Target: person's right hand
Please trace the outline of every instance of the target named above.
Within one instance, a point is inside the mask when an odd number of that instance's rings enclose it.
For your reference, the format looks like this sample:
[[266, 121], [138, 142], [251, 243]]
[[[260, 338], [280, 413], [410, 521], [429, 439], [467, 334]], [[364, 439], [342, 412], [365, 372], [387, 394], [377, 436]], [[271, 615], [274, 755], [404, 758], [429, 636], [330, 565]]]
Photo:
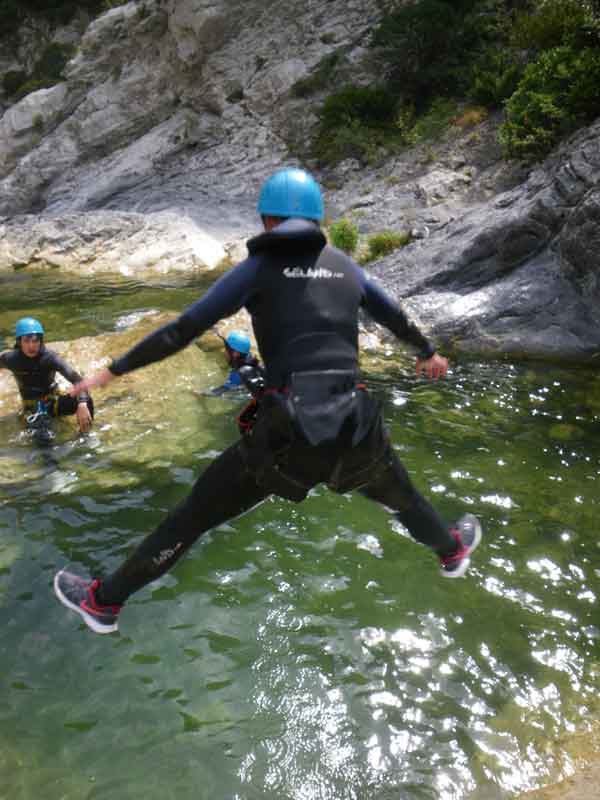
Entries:
[[72, 397], [76, 397], [82, 392], [87, 392], [92, 388], [105, 386], [117, 377], [116, 375], [107, 368], [104, 368], [93, 375], [72, 386], [69, 393]]
[[445, 376], [448, 368], [448, 360], [437, 353], [435, 353], [428, 359], [421, 359], [417, 357], [416, 362], [416, 373], [419, 377], [422, 371], [430, 379], [437, 379]]

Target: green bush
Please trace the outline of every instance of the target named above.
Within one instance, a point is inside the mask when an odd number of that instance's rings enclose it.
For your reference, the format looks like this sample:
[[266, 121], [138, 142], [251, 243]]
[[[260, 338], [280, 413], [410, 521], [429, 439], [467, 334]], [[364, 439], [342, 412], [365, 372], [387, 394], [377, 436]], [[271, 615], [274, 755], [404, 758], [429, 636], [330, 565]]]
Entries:
[[31, 75], [21, 71], [6, 73], [3, 80], [4, 91], [17, 101], [30, 93], [43, 88], [49, 88], [64, 79], [64, 68], [67, 62], [74, 52], [75, 48], [71, 45], [67, 45], [56, 43], [50, 43], [42, 52], [35, 64]]
[[417, 119], [414, 124], [411, 135], [412, 142], [421, 142], [439, 138], [450, 127], [451, 123], [457, 112], [457, 104], [452, 100], [444, 98], [436, 98], [432, 103], [428, 110]]
[[321, 59], [321, 60], [312, 73], [297, 81], [291, 88], [290, 93], [295, 97], [306, 97], [324, 89], [330, 82], [334, 78], [336, 70], [343, 58], [341, 51], [335, 51]]
[[363, 264], [386, 256], [398, 249], [407, 245], [411, 240], [411, 235], [407, 232], [396, 232], [389, 230], [385, 230], [380, 232], [372, 234], [367, 238], [367, 251], [361, 260]]
[[396, 99], [388, 90], [380, 86], [371, 87], [350, 85], [343, 88], [338, 92], [329, 96], [323, 105], [320, 115], [322, 124], [330, 129], [343, 124], [350, 119], [357, 119], [367, 126], [380, 126], [393, 123], [396, 109]]
[[527, 67], [517, 90], [508, 101], [506, 108], [506, 119], [501, 127], [499, 137], [507, 156], [534, 160], [544, 157], [565, 135], [595, 118], [600, 112], [600, 50], [593, 48], [580, 50], [567, 46], [562, 46], [543, 53], [536, 62]]
[[395, 123], [397, 103], [395, 97], [383, 87], [361, 87], [349, 85], [326, 99], [319, 112], [319, 125], [313, 149], [315, 155], [321, 162], [332, 163], [348, 158], [354, 158], [370, 163], [376, 160], [378, 151], [396, 141], [400, 140], [400, 132]]
[[332, 245], [351, 255], [356, 249], [358, 243], [359, 233], [357, 225], [346, 218], [342, 218], [330, 226], [329, 233]]
[[11, 36], [17, 33], [19, 28], [26, 19], [33, 17], [45, 18], [55, 25], [68, 23], [78, 10], [85, 10], [93, 14], [98, 13], [104, 9], [106, 0], [0, 0], [0, 37]]
[[483, 105], [488, 108], [500, 108], [503, 104], [515, 91], [523, 74], [524, 66], [516, 61], [512, 52], [504, 50], [490, 49], [483, 54], [480, 60], [472, 66], [467, 94], [472, 101]]
[[514, 49], [530, 51], [535, 55], [562, 45], [568, 45], [579, 48], [599, 45], [598, 21], [595, 15], [593, 5], [585, 0], [538, 0], [526, 9], [516, 13], [510, 36], [510, 44]]
[[2, 86], [4, 93], [10, 96], [14, 95], [21, 86], [25, 83], [28, 78], [28, 74], [22, 70], [12, 70], [5, 73], [2, 79]]
[[18, 27], [22, 18], [21, 8], [18, 0], [0, 0], [0, 37], [4, 38], [13, 34]]
[[467, 82], [469, 64], [483, 48], [497, 37], [498, 16], [489, 10], [490, 0], [420, 0], [402, 6], [383, 17], [372, 38], [372, 45], [379, 49], [388, 65], [388, 78], [399, 94], [416, 106], [417, 110], [427, 106], [433, 97], [457, 95], [462, 92]]
[[64, 68], [69, 60], [75, 52], [74, 46], [52, 42], [45, 47], [35, 64], [33, 71], [33, 76], [38, 79], [59, 81], [63, 79], [64, 75]]
[[55, 84], [55, 81], [51, 79], [46, 80], [42, 79], [36, 79], [32, 78], [22, 84], [14, 95], [14, 100], [19, 100], [26, 96], [26, 95], [41, 89], [49, 88]]

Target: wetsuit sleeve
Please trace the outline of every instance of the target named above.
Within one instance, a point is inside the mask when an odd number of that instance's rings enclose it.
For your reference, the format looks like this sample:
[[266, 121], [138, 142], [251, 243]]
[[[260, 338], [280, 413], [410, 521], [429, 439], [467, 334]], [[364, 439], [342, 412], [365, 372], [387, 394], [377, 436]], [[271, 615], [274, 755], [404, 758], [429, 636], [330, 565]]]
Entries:
[[419, 357], [424, 359], [429, 358], [435, 353], [435, 348], [428, 340], [414, 323], [410, 322], [403, 310], [396, 302], [373, 281], [367, 278], [363, 271], [357, 268], [361, 276], [364, 293], [362, 305], [374, 320], [387, 328], [401, 340], [413, 346], [417, 349]]
[[4, 351], [0, 353], [0, 369], [10, 369], [9, 360], [9, 356], [12, 351]]
[[230, 316], [244, 306], [251, 296], [255, 282], [256, 270], [256, 259], [247, 259], [220, 278], [203, 297], [189, 307], [175, 320], [163, 326], [143, 339], [126, 353], [112, 362], [108, 367], [114, 375], [121, 375], [163, 359], [176, 353], [186, 347], [191, 341], [205, 332], [221, 319]]
[[[73, 385], [81, 382], [83, 378], [77, 371], [72, 368], [61, 358], [54, 352], [50, 354], [50, 365], [52, 369], [58, 372], [66, 378]], [[89, 398], [89, 394], [85, 391], [79, 393], [77, 398], [79, 402], [87, 402]]]

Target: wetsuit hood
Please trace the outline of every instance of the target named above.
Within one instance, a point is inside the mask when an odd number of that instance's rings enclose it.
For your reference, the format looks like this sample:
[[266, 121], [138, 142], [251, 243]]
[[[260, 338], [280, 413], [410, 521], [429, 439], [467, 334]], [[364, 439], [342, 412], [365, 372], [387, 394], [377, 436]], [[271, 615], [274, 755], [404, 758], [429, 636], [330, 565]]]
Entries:
[[261, 234], [247, 241], [248, 252], [251, 256], [266, 250], [272, 252], [276, 250], [298, 249], [321, 250], [326, 244], [326, 238], [320, 228], [312, 222], [301, 218], [291, 218], [284, 221], [271, 230]]

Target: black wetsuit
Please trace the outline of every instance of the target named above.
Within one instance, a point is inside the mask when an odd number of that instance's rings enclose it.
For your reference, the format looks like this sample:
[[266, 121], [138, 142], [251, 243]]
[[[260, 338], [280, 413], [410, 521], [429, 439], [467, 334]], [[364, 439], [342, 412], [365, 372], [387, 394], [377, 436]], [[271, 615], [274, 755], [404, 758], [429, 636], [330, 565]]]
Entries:
[[378, 405], [358, 381], [358, 317], [361, 307], [426, 358], [435, 350], [399, 308], [349, 257], [328, 245], [318, 226], [304, 220], [291, 219], [248, 242], [249, 257], [218, 280], [201, 299], [188, 308], [179, 318], [155, 331], [109, 367], [117, 376], [176, 353], [223, 318], [244, 307], [249, 311], [265, 372], [265, 390], [257, 404], [255, 420], [249, 431], [211, 463], [198, 479], [191, 492], [142, 543], [117, 571], [103, 580], [96, 596], [100, 604], [121, 604], [137, 589], [166, 572], [202, 533], [252, 508], [271, 494], [302, 501], [312, 486], [322, 482], [339, 493], [354, 489], [392, 509], [415, 538], [443, 555], [456, 551], [456, 541], [430, 504], [417, 492], [389, 443]]
[[14, 376], [26, 411], [35, 411], [39, 401], [43, 403], [47, 413], [51, 416], [61, 416], [75, 413], [80, 402], [86, 402], [93, 417], [93, 402], [87, 392], [82, 392], [76, 399], [58, 392], [55, 383], [55, 378], [57, 371], [73, 384], [80, 382], [83, 378], [73, 369], [55, 352], [42, 345], [37, 357], [27, 357], [19, 347], [0, 353], [0, 368], [10, 370]]
[[240, 373], [240, 369], [247, 366], [253, 370], [260, 370], [259, 360], [250, 353], [235, 358], [232, 364], [232, 369], [226, 381], [220, 386], [214, 388], [208, 393], [213, 396], [220, 396], [230, 391], [234, 391], [244, 387], [244, 382]]

